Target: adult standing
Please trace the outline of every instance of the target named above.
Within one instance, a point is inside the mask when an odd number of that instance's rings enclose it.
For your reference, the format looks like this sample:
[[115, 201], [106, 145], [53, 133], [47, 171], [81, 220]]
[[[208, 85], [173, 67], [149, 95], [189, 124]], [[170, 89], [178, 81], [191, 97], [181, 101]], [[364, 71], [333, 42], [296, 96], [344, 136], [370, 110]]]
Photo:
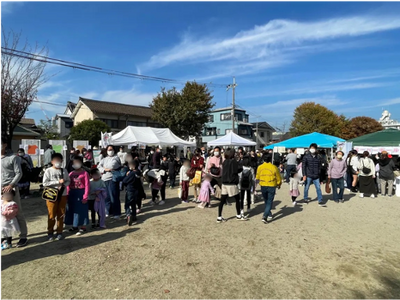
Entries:
[[107, 148], [107, 157], [103, 158], [100, 162], [98, 167], [99, 171], [103, 174], [101, 179], [106, 183], [107, 197], [105, 200], [106, 206], [106, 216], [114, 215], [114, 219], [119, 219], [121, 214], [120, 197], [120, 193], [119, 186], [118, 182], [113, 180], [113, 172], [120, 170], [122, 166], [119, 157], [115, 154], [114, 147], [110, 144]]
[[294, 153], [294, 150], [290, 149], [288, 150], [288, 154], [286, 157], [287, 164], [286, 167], [286, 175], [285, 179], [286, 183], [289, 183], [290, 179], [290, 176], [291, 172], [296, 170], [297, 154]]
[[[122, 165], [124, 165], [125, 164], [126, 156], [127, 153], [124, 150], [124, 146], [120, 146], [119, 151], [117, 155], [118, 156], [120, 160]], [[134, 152], [133, 150], [132, 152]]]
[[56, 152], [53, 149], [52, 145], [48, 144], [50, 145], [47, 145], [46, 150], [44, 153], [44, 167], [47, 168], [52, 167], [51, 161], [52, 159], [52, 155]]
[[382, 196], [385, 196], [386, 192], [386, 186], [388, 187], [388, 191], [387, 196], [392, 197], [393, 190], [394, 174], [396, 167], [393, 160], [392, 159], [388, 157], [388, 152], [384, 151], [383, 151], [379, 160], [378, 161], [380, 170], [379, 171], [379, 175], [381, 187], [381, 192]]
[[273, 218], [271, 211], [275, 194], [276, 194], [276, 188], [280, 189], [281, 183], [281, 176], [279, 170], [276, 166], [272, 164], [272, 155], [265, 155], [261, 158], [263, 159], [263, 164], [259, 166], [257, 170], [256, 179], [259, 183], [261, 187], [261, 191], [265, 202], [265, 208], [262, 220], [265, 224], [272, 220]]
[[187, 148], [186, 158], [190, 161], [191, 161], [193, 157], [193, 153], [191, 151], [190, 147]]
[[28, 241], [27, 238], [27, 226], [25, 218], [23, 213], [20, 199], [20, 195], [18, 185], [17, 185], [22, 176], [22, 172], [20, 163], [20, 159], [15, 155], [11, 154], [7, 154], [7, 143], [6, 139], [2, 138], [1, 159], [1, 181], [2, 193], [8, 193], [15, 189], [14, 200], [17, 204], [19, 208], [18, 213], [16, 216], [20, 229], [20, 239], [16, 246], [17, 247], [25, 247]]
[[24, 199], [29, 197], [29, 193], [30, 183], [32, 172], [32, 161], [27, 161], [29, 160], [24, 157], [25, 156], [24, 149], [20, 148], [19, 150], [18, 148], [18, 157], [20, 158], [20, 162], [21, 166], [22, 176], [18, 183], [18, 186], [20, 194], [21, 199]]
[[237, 211], [236, 220], [248, 220], [245, 216], [241, 214], [241, 210], [243, 210], [243, 201], [240, 201], [240, 192], [238, 188], [239, 180], [239, 175], [242, 171], [235, 157], [235, 153], [234, 149], [227, 149], [225, 153], [225, 161], [223, 162], [222, 173], [222, 184], [221, 199], [218, 210], [218, 214], [217, 223], [225, 222], [226, 221], [222, 216], [223, 205], [227, 202], [228, 197], [234, 197], [236, 202], [236, 213]]
[[350, 178], [348, 186], [352, 192], [356, 193], [357, 191], [358, 176], [359, 160], [356, 150], [352, 150], [351, 152], [350, 150], [348, 157], [346, 161], [347, 165], [347, 171], [350, 176], [349, 175]]
[[[333, 193], [333, 200], [337, 203], [342, 202], [340, 203], [344, 203], [343, 195], [344, 193], [344, 177], [346, 173], [347, 165], [346, 167], [346, 162], [343, 158], [344, 153], [342, 151], [338, 151], [335, 158], [330, 162], [328, 169], [328, 178], [331, 180]], [[339, 194], [338, 191], [338, 187], [339, 189]]]
[[304, 156], [303, 161], [302, 169], [303, 175], [303, 180], [306, 184], [305, 183], [304, 196], [304, 201], [308, 203], [309, 201], [308, 196], [309, 188], [312, 182], [315, 186], [317, 194], [319, 206], [323, 207], [326, 206], [322, 201], [323, 201], [322, 193], [320, 185], [321, 163], [320, 157], [317, 154], [317, 144], [312, 143], [309, 148], [309, 152]]
[[375, 194], [377, 193], [376, 189], [375, 180], [375, 165], [373, 161], [369, 157], [369, 153], [368, 151], [364, 151], [359, 163], [359, 191], [360, 193], [359, 195], [362, 199], [364, 196], [364, 194], [370, 195], [371, 198], [375, 198]]
[[253, 168], [254, 173], [255, 175], [257, 170], [258, 164], [258, 158], [255, 152], [252, 150], [250, 153], [250, 163], [252, 168]]
[[152, 165], [153, 169], [160, 169], [161, 165], [162, 155], [160, 146], [155, 149], [155, 152], [152, 157]]
[[[215, 195], [216, 199], [220, 199], [222, 183], [222, 173], [223, 159], [221, 153], [221, 148], [217, 146], [218, 147], [215, 147], [213, 151], [213, 155], [208, 158], [206, 168], [206, 172], [212, 176], [211, 186], [216, 190]], [[217, 185], [218, 189], [216, 187]]]
[[[204, 159], [201, 155], [201, 151], [200, 149], [196, 149], [195, 154], [192, 159], [191, 162], [191, 168], [196, 170], [197, 171], [202, 171], [204, 166]], [[200, 202], [198, 199], [198, 195], [200, 188], [201, 184], [200, 183], [198, 184], [193, 184], [194, 192], [194, 198], [191, 200], [194, 202]]]

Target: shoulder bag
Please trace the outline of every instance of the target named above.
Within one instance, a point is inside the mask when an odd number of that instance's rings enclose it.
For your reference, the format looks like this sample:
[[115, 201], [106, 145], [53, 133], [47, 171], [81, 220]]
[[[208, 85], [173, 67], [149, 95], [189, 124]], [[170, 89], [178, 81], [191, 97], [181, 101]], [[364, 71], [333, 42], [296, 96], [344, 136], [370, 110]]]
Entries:
[[371, 169], [366, 167], [365, 168], [364, 161], [363, 159], [363, 165], [362, 172], [366, 175], [370, 174], [371, 173]]
[[[48, 201], [52, 202], [56, 202], [59, 198], [60, 199], [64, 191], [65, 187], [63, 184], [60, 189], [55, 188], [51, 187], [45, 187], [42, 194], [42, 199]], [[61, 170], [61, 179], [64, 179], [63, 175], [64, 171], [63, 167]]]

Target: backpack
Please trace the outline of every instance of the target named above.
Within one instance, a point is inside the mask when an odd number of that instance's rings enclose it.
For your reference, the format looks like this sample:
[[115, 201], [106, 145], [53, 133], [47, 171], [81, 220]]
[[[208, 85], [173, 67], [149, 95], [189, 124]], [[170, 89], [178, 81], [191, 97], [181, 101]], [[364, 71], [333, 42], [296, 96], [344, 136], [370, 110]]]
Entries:
[[241, 178], [241, 182], [240, 183], [241, 189], [248, 190], [251, 188], [251, 171], [249, 170], [243, 170]]

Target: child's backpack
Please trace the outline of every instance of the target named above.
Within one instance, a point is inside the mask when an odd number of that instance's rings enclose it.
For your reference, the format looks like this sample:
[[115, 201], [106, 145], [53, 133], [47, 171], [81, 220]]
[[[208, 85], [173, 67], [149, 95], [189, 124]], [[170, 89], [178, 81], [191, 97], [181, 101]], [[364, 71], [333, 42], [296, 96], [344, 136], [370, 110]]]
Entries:
[[246, 170], [246, 169], [242, 171], [241, 181], [240, 183], [241, 189], [246, 190], [250, 190], [251, 188], [251, 171], [250, 169]]

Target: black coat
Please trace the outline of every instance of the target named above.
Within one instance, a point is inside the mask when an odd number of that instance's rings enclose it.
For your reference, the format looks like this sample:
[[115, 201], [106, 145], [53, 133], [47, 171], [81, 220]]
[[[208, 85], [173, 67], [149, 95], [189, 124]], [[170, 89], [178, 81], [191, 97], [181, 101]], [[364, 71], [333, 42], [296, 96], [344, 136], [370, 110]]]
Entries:
[[231, 185], [238, 185], [239, 183], [239, 176], [238, 174], [242, 172], [243, 169], [236, 160], [237, 159], [227, 159], [223, 162], [222, 175], [222, 184]]
[[316, 153], [314, 157], [311, 153], [309, 153], [305, 155], [303, 159], [303, 163], [302, 167], [303, 175], [313, 179], [320, 179], [321, 169], [322, 166], [320, 157], [319, 157]]

